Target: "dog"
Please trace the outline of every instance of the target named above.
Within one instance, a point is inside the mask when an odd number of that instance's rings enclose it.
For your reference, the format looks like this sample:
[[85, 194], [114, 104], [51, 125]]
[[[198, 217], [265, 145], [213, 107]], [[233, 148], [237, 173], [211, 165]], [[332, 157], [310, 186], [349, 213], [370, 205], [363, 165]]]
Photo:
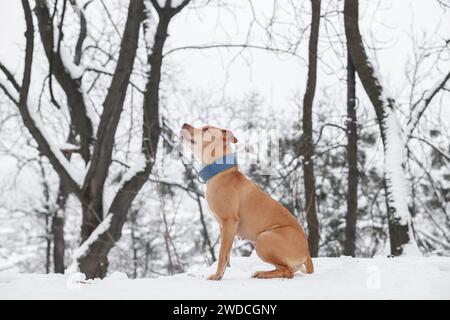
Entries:
[[218, 263], [216, 272], [207, 278], [210, 280], [220, 280], [230, 262], [230, 253], [235, 236], [251, 241], [255, 245], [256, 254], [265, 262], [273, 265], [276, 269], [269, 271], [256, 271], [251, 277], [263, 279], [274, 278], [293, 278], [295, 272], [300, 271], [310, 274], [314, 272], [313, 263], [309, 253], [307, 239], [303, 230], [296, 218], [283, 206], [263, 191], [240, 172], [232, 150], [232, 144], [238, 143], [237, 139], [231, 131], [208, 125], [198, 128], [186, 123], [181, 128], [180, 135], [183, 145], [192, 151], [194, 158], [203, 165], [203, 169], [198, 174], [206, 185], [205, 196], [210, 210], [220, 225], [220, 247]]

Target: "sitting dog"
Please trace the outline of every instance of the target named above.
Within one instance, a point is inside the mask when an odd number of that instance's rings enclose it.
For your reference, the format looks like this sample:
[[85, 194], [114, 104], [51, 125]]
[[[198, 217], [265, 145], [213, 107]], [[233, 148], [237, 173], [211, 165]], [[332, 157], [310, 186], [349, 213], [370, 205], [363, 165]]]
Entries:
[[208, 277], [209, 280], [220, 280], [229, 264], [230, 258], [230, 253], [235, 236], [251, 241], [255, 246], [257, 255], [264, 261], [276, 267], [271, 271], [257, 271], [252, 276], [256, 278], [292, 278], [297, 270], [313, 274], [313, 264], [309, 253], [307, 240], [304, 231], [296, 219], [288, 210], [239, 172], [236, 161], [230, 144], [238, 142], [231, 131], [211, 126], [196, 128], [188, 124], [183, 124], [180, 135], [183, 144], [193, 152], [195, 158], [202, 163], [203, 167], [199, 173], [199, 177], [206, 185], [206, 200], [212, 213], [219, 223], [221, 236], [219, 258], [216, 273]]

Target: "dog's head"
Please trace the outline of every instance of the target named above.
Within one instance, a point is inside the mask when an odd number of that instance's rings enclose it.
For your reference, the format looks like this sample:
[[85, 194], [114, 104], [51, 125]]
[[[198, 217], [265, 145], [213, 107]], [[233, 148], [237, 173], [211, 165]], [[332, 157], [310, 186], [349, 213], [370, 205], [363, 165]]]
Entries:
[[237, 143], [237, 139], [230, 130], [223, 129], [208, 125], [196, 128], [186, 123], [182, 126], [180, 135], [183, 144], [193, 152], [195, 158], [203, 164], [208, 164], [221, 157], [231, 152], [231, 143]]

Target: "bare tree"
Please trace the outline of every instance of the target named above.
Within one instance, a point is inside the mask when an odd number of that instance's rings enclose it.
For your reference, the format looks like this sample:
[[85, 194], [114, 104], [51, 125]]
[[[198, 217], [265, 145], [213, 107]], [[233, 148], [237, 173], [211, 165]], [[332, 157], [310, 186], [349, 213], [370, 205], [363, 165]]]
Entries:
[[[116, 131], [120, 120], [138, 46], [139, 31], [144, 18], [150, 19], [150, 10], [144, 6], [143, 0], [130, 1], [115, 70], [111, 77], [111, 82], [103, 102], [103, 108], [96, 134], [93, 133], [91, 120], [88, 115], [85, 97], [86, 93], [81, 86], [83, 73], [77, 74], [76, 63], [80, 61], [85, 30], [85, 18], [80, 18], [81, 27], [75, 57], [68, 60], [66, 54], [62, 54], [61, 42], [66, 3], [64, 2], [58, 28], [57, 48], [52, 48], [56, 37], [49, 6], [46, 1], [38, 0], [35, 10], [42, 42], [48, 59], [51, 71], [50, 77], [54, 76], [65, 93], [71, 119], [71, 129], [78, 138], [80, 154], [88, 166], [86, 176], [81, 180], [76, 177], [69, 161], [53, 143], [34, 114], [28, 100], [33, 59], [34, 43], [33, 17], [28, 1], [22, 0], [27, 28], [25, 66], [22, 85], [18, 84], [13, 75], [2, 63], [1, 69], [12, 86], [0, 87], [17, 107], [25, 125], [36, 142], [40, 153], [46, 156], [61, 180], [61, 184], [78, 198], [82, 206], [82, 217], [81, 237], [83, 244], [75, 255], [75, 263], [89, 278], [105, 276], [107, 269], [107, 254], [121, 235], [121, 231], [131, 204], [136, 195], [148, 179], [154, 163], [160, 133], [159, 116], [159, 89], [163, 56], [163, 47], [168, 35], [168, 27], [171, 19], [188, 4], [190, 0], [186, 0], [176, 7], [171, 7], [171, 0], [166, 1], [165, 6], [160, 6], [156, 0], [151, 2], [159, 17], [154, 40], [148, 52], [147, 62], [150, 69], [143, 99], [142, 166], [135, 172], [131, 172], [129, 178], [123, 182], [114, 196], [109, 208], [103, 208], [105, 183], [111, 165]], [[56, 3], [52, 13], [57, 12]], [[109, 216], [105, 221], [104, 212]], [[102, 227], [94, 233], [98, 226]]]
[[[128, 210], [133, 200], [148, 178], [153, 167], [160, 133], [159, 114], [159, 88], [161, 80], [161, 73], [164, 45], [168, 35], [168, 29], [171, 19], [187, 5], [190, 0], [185, 0], [178, 7], [172, 8], [170, 0], [166, 1], [165, 6], [161, 7], [156, 0], [151, 0], [153, 5], [158, 14], [159, 18], [151, 52], [149, 52], [147, 59], [150, 69], [144, 95], [143, 110], [143, 122], [142, 153], [146, 160], [142, 169], [137, 171], [129, 180], [125, 181], [115, 196], [108, 211], [112, 216], [111, 221], [108, 228], [94, 240], [87, 254], [80, 258], [80, 269], [86, 274], [92, 276], [99, 275], [104, 277], [105, 271], [99, 273], [97, 268], [102, 268], [102, 264], [106, 262], [106, 256], [115, 243], [121, 236], [121, 230], [125, 221]], [[104, 161], [111, 164], [111, 155], [114, 135], [109, 132], [111, 128], [116, 128], [120, 117], [121, 106], [117, 106], [117, 98], [123, 102], [137, 46], [137, 39], [144, 12], [149, 19], [149, 11], [144, 9], [142, 1], [131, 1], [117, 68], [111, 84], [110, 91], [105, 100], [104, 107], [105, 111], [102, 116], [97, 135], [97, 143], [100, 147], [98, 153], [94, 150], [92, 163], [96, 159], [98, 159], [96, 168], [90, 167], [86, 179], [90, 177], [91, 185], [85, 183], [85, 194], [93, 195], [93, 189], [101, 188], [96, 181], [99, 171], [103, 172], [100, 177], [104, 185], [107, 172]], [[117, 110], [109, 109], [110, 104], [117, 107]], [[120, 66], [122, 56], [126, 66]], [[100, 136], [104, 137], [103, 142], [99, 141]], [[101, 208], [102, 204], [97, 202], [96, 205]], [[126, 78], [119, 75], [125, 73]], [[103, 119], [106, 123], [102, 126]], [[117, 78], [117, 83], [113, 82]], [[115, 84], [119, 88], [114, 88]], [[119, 98], [115, 95], [119, 93]]]
[[320, 21], [320, 11], [321, 1], [311, 0], [312, 13], [311, 24], [311, 30], [309, 43], [308, 68], [308, 74], [307, 85], [303, 101], [303, 134], [305, 147], [305, 151], [303, 161], [304, 183], [305, 195], [305, 209], [308, 226], [308, 241], [310, 254], [314, 257], [318, 256], [319, 242], [319, 226], [316, 209], [316, 202], [314, 168], [313, 158], [314, 150], [313, 134], [312, 111], [317, 79], [317, 52]]
[[344, 4], [344, 18], [348, 49], [351, 60], [365, 90], [368, 95], [375, 110], [384, 148], [385, 164], [385, 169], [384, 180], [389, 221], [389, 230], [392, 255], [401, 255], [406, 244], [414, 243], [411, 227], [411, 218], [409, 212], [405, 190], [404, 171], [404, 166], [402, 154], [403, 150], [398, 148], [403, 148], [401, 128], [395, 113], [396, 105], [394, 100], [386, 95], [381, 84], [365, 51], [358, 25], [358, 0], [346, 0]]
[[[353, 64], [364, 88], [375, 110], [384, 148], [385, 165], [384, 184], [388, 214], [391, 255], [401, 255], [404, 251], [406, 244], [416, 246], [412, 231], [411, 217], [408, 206], [406, 193], [405, 168], [403, 153], [405, 152], [402, 129], [395, 113], [397, 108], [396, 102], [391, 97], [387, 96], [365, 51], [358, 24], [358, 0], [346, 0], [344, 4], [344, 19], [348, 50]], [[433, 89], [420, 100], [420, 106], [415, 105], [411, 107], [417, 109], [408, 122], [407, 139], [411, 136], [421, 117], [438, 91], [443, 89], [450, 76], [449, 72]]]
[[354, 67], [349, 54], [347, 54], [347, 140], [347, 161], [348, 169], [347, 184], [348, 182], [346, 199], [347, 201], [346, 225], [344, 254], [350, 256], [355, 256], [356, 242], [356, 225], [358, 205], [358, 163], [357, 159], [358, 145], [357, 120], [356, 110], [355, 75]]

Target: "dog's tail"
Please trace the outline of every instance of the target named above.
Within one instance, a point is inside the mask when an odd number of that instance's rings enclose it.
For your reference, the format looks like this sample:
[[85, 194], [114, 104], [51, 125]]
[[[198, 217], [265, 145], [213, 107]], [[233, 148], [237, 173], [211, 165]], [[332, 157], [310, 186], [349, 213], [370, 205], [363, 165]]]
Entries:
[[314, 268], [312, 260], [310, 256], [308, 254], [308, 256], [305, 262], [305, 266], [306, 272], [304, 273], [311, 274], [314, 272]]

